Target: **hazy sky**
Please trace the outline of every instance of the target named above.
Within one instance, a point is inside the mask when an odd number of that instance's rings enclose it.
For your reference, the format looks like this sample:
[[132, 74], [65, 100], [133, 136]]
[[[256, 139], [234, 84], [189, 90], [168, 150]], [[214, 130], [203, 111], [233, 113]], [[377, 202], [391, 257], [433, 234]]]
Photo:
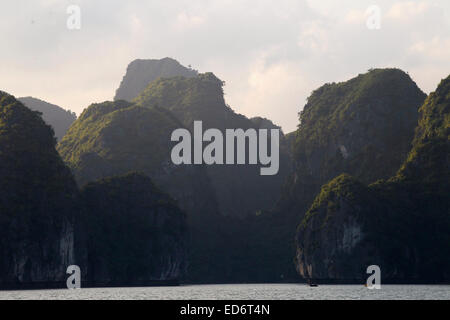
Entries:
[[[440, 80], [450, 74], [450, 0], [427, 1], [359, 0], [247, 0], [167, 0], [163, 1], [113, 0], [1, 0], [0, 21], [1, 46], [0, 53], [0, 89], [16, 96], [34, 96], [79, 113], [91, 103], [112, 99], [129, 63], [135, 59], [171, 57], [202, 72], [212, 71], [225, 82], [226, 99], [233, 109], [248, 116], [264, 116], [281, 125], [286, 132], [294, 130], [298, 122], [298, 114], [312, 90], [327, 82], [346, 80], [373, 67], [398, 67], [408, 72], [421, 88], [428, 93], [435, 89]], [[78, 5], [81, 10], [81, 30], [69, 30], [66, 23], [69, 16], [66, 11], [69, 5]], [[366, 11], [372, 4], [381, 8], [381, 29], [370, 30], [366, 23], [369, 16]]]

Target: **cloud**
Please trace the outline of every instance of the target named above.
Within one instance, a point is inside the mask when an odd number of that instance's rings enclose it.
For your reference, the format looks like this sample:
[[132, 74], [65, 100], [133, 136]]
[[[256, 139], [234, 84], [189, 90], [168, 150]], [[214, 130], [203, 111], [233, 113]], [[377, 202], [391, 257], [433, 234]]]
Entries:
[[205, 23], [205, 18], [201, 16], [195, 15], [189, 15], [185, 12], [182, 12], [177, 15], [175, 26], [175, 27], [179, 29], [184, 30], [191, 28], [194, 28], [200, 26]]
[[[297, 113], [306, 101], [304, 97], [307, 96], [313, 87], [300, 71], [301, 67], [297, 62], [291, 61], [268, 62], [269, 54], [265, 53], [259, 56], [244, 74], [248, 75], [234, 92], [233, 105], [241, 105], [240, 112], [252, 117], [257, 116], [267, 117], [276, 123], [282, 123], [286, 125], [284, 129], [288, 132], [295, 128], [298, 122]], [[287, 114], [291, 115], [291, 119], [285, 119]]]
[[345, 22], [351, 24], [361, 25], [365, 23], [367, 19], [367, 12], [363, 10], [353, 9], [352, 9], [348, 11], [345, 16]]
[[320, 52], [322, 53], [328, 51], [329, 47], [328, 31], [326, 27], [321, 20], [313, 20], [315, 21], [310, 21], [303, 24], [302, 25], [300, 33], [298, 40], [298, 46], [302, 49], [307, 51], [312, 54]]
[[402, 2], [394, 3], [387, 13], [387, 18], [398, 20], [404, 22], [408, 22], [422, 16], [427, 12], [428, 12], [433, 5], [430, 1], [406, 1]]
[[436, 36], [429, 40], [420, 41], [412, 45], [409, 50], [409, 53], [413, 55], [417, 55], [428, 60], [438, 61], [441, 62], [445, 62], [449, 61], [450, 53], [450, 38], [443, 38]]

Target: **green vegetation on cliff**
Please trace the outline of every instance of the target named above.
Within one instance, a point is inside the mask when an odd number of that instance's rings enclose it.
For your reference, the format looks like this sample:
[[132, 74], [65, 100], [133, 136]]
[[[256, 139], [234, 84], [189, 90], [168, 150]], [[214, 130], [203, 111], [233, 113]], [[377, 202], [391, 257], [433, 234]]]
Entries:
[[299, 174], [309, 174], [320, 185], [344, 171], [367, 183], [391, 176], [398, 169], [408, 153], [414, 134], [413, 128], [417, 125], [418, 115], [417, 111], [426, 97], [406, 73], [397, 69], [376, 69], [343, 83], [327, 84], [313, 92], [300, 115], [300, 122], [294, 147], [294, 156]]
[[92, 105], [83, 112], [78, 119], [71, 127], [58, 146], [58, 150], [63, 158], [73, 170], [80, 185], [104, 177], [125, 173], [131, 170], [140, 170], [150, 175], [154, 175], [165, 160], [170, 156], [169, 144], [171, 132], [180, 126], [173, 118], [164, 111], [154, 108], [143, 108], [124, 101], [116, 101]]
[[153, 106], [159, 106], [172, 112], [183, 124], [186, 128], [191, 128], [194, 121], [199, 120], [203, 121], [205, 127], [222, 129], [223, 128], [240, 128], [247, 129], [250, 125], [250, 121], [242, 115], [235, 114], [225, 103], [223, 95], [223, 85], [225, 84], [212, 73], [205, 73], [193, 78], [176, 77], [170, 78], [161, 78], [150, 83], [148, 87], [134, 100], [138, 105], [150, 107]]
[[434, 186], [439, 188], [439, 192], [443, 194], [447, 193], [450, 180], [449, 160], [450, 118], [450, 76], [442, 81], [435, 92], [431, 93], [419, 111], [421, 115], [412, 148], [407, 160], [403, 165], [397, 175], [397, 180], [405, 180], [429, 187]]

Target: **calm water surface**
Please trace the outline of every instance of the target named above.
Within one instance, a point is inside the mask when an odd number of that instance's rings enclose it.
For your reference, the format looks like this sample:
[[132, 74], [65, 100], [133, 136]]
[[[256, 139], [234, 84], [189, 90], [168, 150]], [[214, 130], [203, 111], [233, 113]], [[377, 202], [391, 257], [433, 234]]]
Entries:
[[62, 300], [71, 299], [128, 299], [161, 300], [214, 300], [218, 299], [233, 300], [239, 299], [248, 300], [286, 300], [359, 299], [369, 300], [380, 299], [441, 299], [450, 300], [450, 286], [440, 285], [433, 286], [427, 285], [384, 285], [381, 290], [370, 290], [360, 285], [322, 285], [318, 287], [312, 288], [303, 284], [253, 284], [251, 285], [200, 285], [172, 287], [126, 288], [103, 288], [72, 290], [47, 290], [25, 291], [6, 291], [0, 292], [0, 299], [31, 299], [35, 300], [42, 299], [46, 300], [53, 299]]

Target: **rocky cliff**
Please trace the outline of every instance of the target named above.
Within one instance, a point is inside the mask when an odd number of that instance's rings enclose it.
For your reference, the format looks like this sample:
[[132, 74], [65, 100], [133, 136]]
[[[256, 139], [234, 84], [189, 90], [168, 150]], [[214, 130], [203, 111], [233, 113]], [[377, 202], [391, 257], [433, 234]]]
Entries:
[[44, 123], [39, 113], [32, 111], [7, 93], [0, 92], [0, 261], [0, 287], [23, 286], [45, 284], [66, 281], [66, 268], [73, 263], [73, 247], [74, 243], [73, 222], [77, 212], [76, 200], [78, 193], [76, 184], [69, 169], [64, 165], [55, 148], [56, 141], [52, 128]]
[[[323, 184], [342, 173], [348, 173], [367, 183], [392, 176], [399, 168], [409, 152], [418, 118], [418, 110], [426, 96], [406, 73], [397, 69], [376, 69], [343, 83], [327, 84], [313, 92], [300, 115], [300, 122], [295, 139], [293, 154], [295, 169], [288, 191], [292, 198], [305, 201], [298, 195], [310, 191], [315, 195]], [[311, 203], [312, 199], [306, 201]]]
[[77, 252], [78, 260], [84, 262], [84, 280], [93, 285], [134, 285], [141, 285], [155, 281], [177, 280], [185, 276], [187, 261], [186, 257], [188, 240], [185, 214], [179, 209], [174, 200], [159, 190], [146, 175], [136, 173], [131, 173], [124, 176], [104, 179], [86, 185], [81, 192], [81, 199], [84, 209], [83, 215], [78, 223], [78, 229], [81, 233], [78, 240], [80, 244], [85, 244]]
[[450, 147], [450, 77], [441, 82], [437, 90], [428, 97], [420, 110], [420, 119], [417, 127], [412, 149], [397, 174], [387, 180], [382, 180], [367, 186], [348, 176], [339, 177], [324, 186], [298, 228], [297, 241], [297, 268], [302, 277], [320, 279], [366, 279], [365, 269], [372, 264], [381, 266], [383, 281], [440, 282], [449, 280], [450, 260], [448, 256], [448, 245], [450, 241], [450, 198], [448, 194], [450, 177], [449, 163]]
[[310, 207], [323, 184], [344, 173], [353, 175], [363, 182], [368, 183], [384, 178], [388, 178], [396, 172], [406, 158], [411, 145], [418, 119], [418, 110], [426, 96], [406, 73], [397, 69], [375, 69], [342, 83], [326, 84], [313, 92], [300, 115], [300, 122], [298, 130], [289, 136], [288, 141], [292, 141], [293, 174], [288, 178], [280, 200], [274, 212], [263, 215], [255, 227], [261, 235], [256, 244], [267, 242], [263, 247], [265, 265], [272, 265], [265, 272], [273, 281], [297, 278], [292, 258], [295, 254], [295, 246], [294, 242], [296, 227]]

